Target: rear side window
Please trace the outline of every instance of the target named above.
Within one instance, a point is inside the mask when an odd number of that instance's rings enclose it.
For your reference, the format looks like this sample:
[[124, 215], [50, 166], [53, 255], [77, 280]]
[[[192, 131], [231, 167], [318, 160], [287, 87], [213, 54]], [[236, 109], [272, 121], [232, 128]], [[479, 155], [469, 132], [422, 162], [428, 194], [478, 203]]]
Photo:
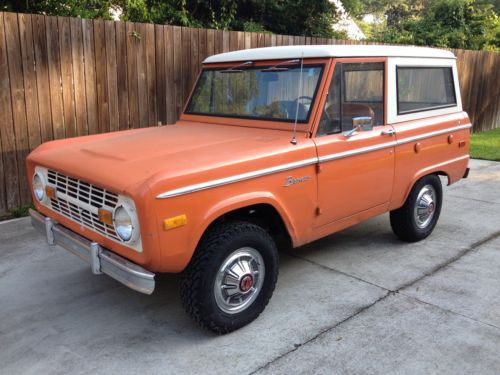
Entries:
[[398, 115], [456, 106], [457, 104], [454, 85], [452, 67], [396, 67], [397, 79]]

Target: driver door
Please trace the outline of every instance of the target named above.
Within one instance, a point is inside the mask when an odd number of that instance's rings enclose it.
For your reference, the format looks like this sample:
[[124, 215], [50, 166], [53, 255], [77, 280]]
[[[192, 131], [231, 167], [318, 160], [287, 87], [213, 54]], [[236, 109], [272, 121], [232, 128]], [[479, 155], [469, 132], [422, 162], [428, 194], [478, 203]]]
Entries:
[[[315, 141], [320, 162], [318, 177], [318, 215], [315, 223], [317, 227], [336, 222], [360, 214], [371, 217], [370, 212], [380, 213], [387, 209], [392, 193], [394, 174], [394, 153], [395, 139], [392, 126], [385, 124], [385, 59], [359, 60], [355, 62], [351, 58], [348, 62], [337, 61], [328, 94], [316, 134]], [[353, 124], [364, 124], [353, 131]]]

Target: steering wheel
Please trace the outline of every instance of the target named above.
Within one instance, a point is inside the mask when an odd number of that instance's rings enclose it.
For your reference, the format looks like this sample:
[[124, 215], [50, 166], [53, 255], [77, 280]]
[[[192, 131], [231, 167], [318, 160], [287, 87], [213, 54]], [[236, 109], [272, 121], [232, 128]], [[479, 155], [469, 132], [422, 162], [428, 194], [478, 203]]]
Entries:
[[309, 103], [307, 104], [311, 104], [313, 100], [313, 98], [309, 96], [300, 96], [298, 97], [293, 101], [298, 102], [299, 100], [306, 99], [304, 100], [309, 100]]

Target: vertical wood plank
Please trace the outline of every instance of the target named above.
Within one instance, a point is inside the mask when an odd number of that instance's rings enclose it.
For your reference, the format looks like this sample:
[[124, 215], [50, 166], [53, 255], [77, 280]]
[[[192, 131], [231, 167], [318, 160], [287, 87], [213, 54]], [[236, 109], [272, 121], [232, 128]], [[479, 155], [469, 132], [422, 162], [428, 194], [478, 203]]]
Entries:
[[128, 79], [128, 72], [127, 63], [128, 59], [127, 52], [127, 37], [126, 24], [123, 22], [115, 22], [116, 34], [116, 53], [118, 96], [119, 129], [124, 130], [129, 128], [129, 124]]
[[[5, 180], [9, 176], [4, 173], [0, 173], [0, 216], [4, 215], [8, 212], [6, 200], [6, 195]], [[4, 152], [2, 144], [2, 139], [0, 135], [0, 171], [4, 172], [5, 171], [5, 167], [3, 162], [3, 158]]]
[[109, 127], [110, 131], [118, 131], [120, 127], [119, 121], [118, 98], [117, 69], [116, 37], [115, 28], [115, 21], [105, 21], [104, 24], [106, 51], [106, 66], [107, 88], [109, 108]]
[[189, 88], [190, 76], [191, 61], [190, 52], [190, 33], [189, 28], [183, 27], [182, 30], [182, 41], [180, 51], [182, 54], [182, 71], [181, 75], [182, 83], [182, 88], [181, 113], [183, 108], [185, 100], [188, 94], [190, 87]]
[[207, 49], [207, 45], [208, 31], [210, 30], [204, 29], [199, 29], [198, 32], [198, 41], [199, 45], [198, 50], [198, 62], [197, 73], [198, 73], [202, 64], [204, 60], [208, 55]]
[[223, 30], [222, 33], [222, 52], [227, 52], [231, 51], [230, 44], [230, 36], [231, 32], [226, 30]]
[[137, 71], [138, 75], [137, 80], [138, 87], [139, 121], [139, 126], [144, 127], [148, 126], [149, 119], [148, 106], [148, 93], [147, 70], [146, 43], [146, 29], [144, 24], [136, 24], [136, 29], [138, 30], [139, 36], [137, 45]]
[[223, 52], [224, 33], [223, 30], [215, 30], [215, 36], [214, 34], [215, 40], [214, 46], [215, 46], [214, 50], [214, 54], [218, 54]]
[[244, 39], [244, 48], [246, 49], [250, 49], [251, 47], [252, 37], [252, 33], [248, 32], [245, 32]]
[[139, 39], [137, 25], [128, 21], [126, 24], [127, 52], [127, 67], [128, 89], [129, 126], [131, 128], [136, 128], [140, 127], [139, 109], [138, 88], [137, 56], [137, 50], [141, 40]]
[[46, 37], [47, 31], [45, 25], [45, 16], [39, 15], [32, 15], [32, 21], [34, 44], [34, 48], [36, 72], [36, 81], [37, 89], [39, 118], [41, 135], [41, 143], [46, 142], [53, 139], [51, 108], [51, 100], [49, 80], [47, 41]]
[[84, 49], [82, 25], [82, 20], [77, 18], [70, 18], [71, 40], [71, 51], [73, 71], [74, 97], [75, 102], [76, 124], [76, 136], [88, 135], [87, 111], [85, 79], [85, 68]]
[[40, 144], [41, 138], [38, 105], [38, 95], [36, 83], [35, 58], [34, 49], [32, 24], [31, 15], [27, 14], [18, 14], [21, 52], [22, 60], [22, 71], [24, 82], [24, 91], [26, 103], [26, 113], [29, 149], [32, 150]]
[[108, 90], [106, 71], [106, 46], [105, 37], [104, 22], [101, 18], [94, 20], [94, 37], [96, 69], [96, 86], [97, 98], [98, 120], [98, 132], [101, 133], [110, 131], [109, 116]]
[[53, 134], [55, 139], [60, 139], [65, 137], [63, 107], [62, 99], [61, 80], [60, 74], [61, 70], [60, 63], [58, 30], [57, 17], [46, 17], [47, 40], [48, 60], [49, 81], [50, 89], [52, 122]]
[[155, 38], [156, 78], [157, 82], [156, 89], [157, 116], [159, 121], [163, 124], [167, 124], [167, 102], [166, 97], [167, 83], [166, 77], [167, 73], [166, 66], [165, 33], [164, 26], [160, 25], [155, 25]]
[[15, 136], [15, 143], [17, 158], [17, 171], [19, 184], [20, 204], [27, 204], [30, 200], [30, 194], [27, 183], [25, 160], [29, 150], [26, 113], [26, 103], [24, 93], [24, 87], [22, 65], [22, 60], [20, 46], [20, 39], [17, 13], [5, 13], [5, 24], [7, 51], [7, 56], [9, 68], [9, 76], [11, 88], [12, 111]]
[[20, 205], [20, 198], [18, 169], [14, 126], [12, 109], [11, 92], [9, 76], [9, 68], [7, 56], [6, 34], [4, 13], [0, 13], [0, 110], [2, 121], [0, 128], [0, 136], [2, 144], [2, 161], [3, 167], [0, 179], [0, 185], [5, 186], [4, 193], [0, 197], [1, 201], [0, 206], [5, 211], [16, 208]]
[[76, 136], [76, 121], [74, 103], [73, 76], [71, 46], [71, 42], [70, 19], [67, 17], [57, 17], [59, 30], [60, 60], [61, 58], [61, 78], [63, 102], [64, 124], [66, 138]]
[[96, 71], [95, 66], [96, 62], [95, 57], [94, 28], [93, 20], [83, 19], [82, 22], [83, 36], [84, 64], [85, 84], [86, 100], [88, 131], [89, 134], [96, 134], [99, 128], [98, 123], [99, 122], [97, 100], [97, 94]]
[[166, 96], [166, 112], [167, 116], [166, 121], [167, 124], [172, 124], [177, 120], [177, 116], [175, 106], [175, 99], [176, 95], [175, 90], [176, 90], [174, 74], [175, 73], [174, 60], [175, 49], [174, 48], [174, 35], [172, 26], [164, 26], [164, 39], [165, 43], [164, 47], [165, 55], [166, 88], [165, 94]]
[[186, 102], [188, 98], [190, 92], [198, 73], [199, 67], [199, 52], [198, 45], [199, 47], [198, 34], [198, 28], [190, 28], [190, 63], [191, 63], [189, 79], [187, 90], [185, 94], [184, 101]]
[[240, 31], [236, 31], [237, 37], [237, 48], [238, 50], [242, 50], [245, 49], [245, 33]]
[[146, 50], [147, 85], [148, 105], [148, 126], [157, 126], [158, 117], [156, 112], [157, 108], [156, 87], [157, 82], [156, 75], [156, 66], [155, 45], [155, 30], [153, 24], [145, 24]]
[[231, 31], [229, 33], [229, 49], [230, 51], [234, 51], [238, 49], [238, 43], [237, 32]]
[[174, 56], [173, 62], [174, 66], [174, 76], [175, 98], [175, 118], [178, 119], [182, 110], [182, 99], [183, 101], [182, 92], [183, 88], [182, 73], [182, 31], [181, 27], [175, 26], [173, 28], [173, 40], [174, 42], [172, 52]]

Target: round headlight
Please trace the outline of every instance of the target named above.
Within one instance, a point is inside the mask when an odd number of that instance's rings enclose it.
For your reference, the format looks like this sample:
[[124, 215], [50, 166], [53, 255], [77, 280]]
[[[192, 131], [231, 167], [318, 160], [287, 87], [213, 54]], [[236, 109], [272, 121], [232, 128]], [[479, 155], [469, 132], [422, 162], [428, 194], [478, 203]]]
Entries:
[[129, 213], [127, 209], [123, 206], [120, 206], [115, 209], [114, 216], [114, 226], [117, 233], [120, 238], [124, 241], [128, 241], [132, 239], [134, 229], [133, 220], [132, 216]]
[[41, 175], [38, 172], [34, 174], [33, 179], [33, 189], [35, 197], [40, 201], [44, 200], [45, 194], [45, 186], [44, 181]]

